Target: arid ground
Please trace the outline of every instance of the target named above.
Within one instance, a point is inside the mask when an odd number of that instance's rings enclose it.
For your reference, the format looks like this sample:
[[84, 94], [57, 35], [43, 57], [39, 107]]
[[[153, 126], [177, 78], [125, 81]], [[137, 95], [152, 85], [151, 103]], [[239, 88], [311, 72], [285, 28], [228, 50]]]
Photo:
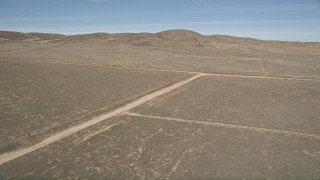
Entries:
[[192, 179], [212, 179], [216, 178], [239, 179], [320, 179], [320, 43], [269, 41], [218, 35], [206, 36], [187, 30], [171, 30], [158, 33], [130, 33], [114, 34], [100, 33], [68, 36], [64, 35], [39, 33], [0, 32], [0, 179]]

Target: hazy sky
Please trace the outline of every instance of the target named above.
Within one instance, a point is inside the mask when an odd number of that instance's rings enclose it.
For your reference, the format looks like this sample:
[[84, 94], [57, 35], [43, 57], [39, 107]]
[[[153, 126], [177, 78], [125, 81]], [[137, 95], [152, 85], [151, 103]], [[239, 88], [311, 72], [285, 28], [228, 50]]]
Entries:
[[0, 30], [10, 30], [26, 32], [47, 32], [67, 34], [76, 34], [98, 32], [157, 32], [169, 29], [187, 29], [196, 31], [205, 34], [224, 34], [228, 35], [252, 37], [262, 39], [294, 40], [299, 41], [320, 41], [320, 0], [0, 0]]

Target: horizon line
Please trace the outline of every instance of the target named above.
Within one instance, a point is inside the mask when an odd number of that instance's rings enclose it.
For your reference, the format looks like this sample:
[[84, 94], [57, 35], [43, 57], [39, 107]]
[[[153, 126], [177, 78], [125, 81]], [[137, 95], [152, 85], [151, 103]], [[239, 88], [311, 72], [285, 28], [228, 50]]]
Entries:
[[85, 33], [73, 34], [56, 33], [36, 31], [22, 31], [10, 30], [6, 30], [0, 29], [0, 32], [7, 32], [20, 33], [27, 34], [34, 33], [47, 34], [51, 34], [67, 36], [87, 35], [94, 34], [102, 33], [103, 34], [140, 34], [142, 33], [155, 34], [168, 31], [189, 31], [200, 34], [200, 35], [205, 36], [226, 36], [240, 38], [246, 38], [263, 41], [273, 41], [286, 42], [290, 42], [311, 43], [320, 43], [320, 41], [307, 41], [295, 40], [291, 40], [271, 39], [262, 39], [254, 37], [237, 35], [225, 34], [215, 33], [217, 34], [204, 34], [193, 30], [187, 29], [168, 29], [155, 32], [139, 31], [132, 31], [114, 32], [98, 31]]

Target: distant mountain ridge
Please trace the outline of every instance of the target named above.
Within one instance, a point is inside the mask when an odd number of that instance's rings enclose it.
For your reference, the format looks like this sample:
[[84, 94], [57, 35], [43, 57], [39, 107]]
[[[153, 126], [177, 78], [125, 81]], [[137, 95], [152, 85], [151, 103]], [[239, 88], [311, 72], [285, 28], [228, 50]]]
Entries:
[[[300, 43], [300, 42], [284, 41], [264, 40], [259, 40], [254, 38], [244, 37], [240, 37], [225, 35], [203, 35], [199, 33], [190, 30], [178, 29], [170, 30], [163, 31], [156, 33], [116, 33], [112, 34], [108, 33], [100, 32], [88, 34], [72, 35], [68, 35], [48, 33], [41, 33], [35, 32], [29, 33], [25, 33], [13, 31], [0, 31], [0, 38], [3, 40], [21, 40], [34, 39], [47, 40], [68, 39], [79, 40], [96, 39], [100, 39], [113, 37], [124, 38], [147, 38], [145, 37], [154, 38], [158, 38], [166, 40], [171, 40], [180, 41], [178, 40], [200, 39], [204, 40], [209, 38], [210, 39], [228, 40], [229, 41], [232, 39], [237, 41], [241, 40], [242, 41], [258, 41], [277, 42]], [[317, 42], [301, 42], [302, 43], [319, 43]]]
[[40, 42], [45, 42], [52, 43], [59, 42], [82, 43], [94, 43], [103, 42], [108, 44], [117, 46], [120, 45], [129, 45], [135, 47], [149, 47], [166, 48], [170, 47], [177, 50], [181, 49], [185, 50], [191, 48], [198, 47], [198, 48], [202, 47], [208, 49], [242, 51], [246, 53], [250, 52], [256, 52], [260, 51], [265, 54], [269, 52], [264, 52], [266, 47], [272, 51], [279, 51], [284, 45], [288, 48], [294, 49], [303, 46], [313, 48], [320, 48], [320, 42], [290, 42], [282, 41], [260, 40], [252, 38], [228, 36], [226, 35], [203, 35], [193, 31], [181, 29], [176, 29], [174, 30], [168, 30], [156, 33], [117, 33], [113, 34], [100, 32], [90, 34], [72, 35], [68, 35], [44, 33], [25, 33], [9, 31], [0, 31], [0, 41], [17, 41]]
[[294, 42], [261, 40], [250, 38], [236, 37], [224, 35], [203, 35], [192, 31], [180, 29], [170, 30], [155, 33], [119, 33], [113, 34], [97, 32], [99, 33], [76, 35], [67, 35], [43, 33], [27, 33], [4, 31], [0, 31], [0, 43], [1, 55], [0, 60], [24, 60], [40, 61], [96, 64], [105, 65], [151, 68], [176, 69], [202, 72], [253, 75], [310, 78], [318, 78], [320, 75], [320, 42]]

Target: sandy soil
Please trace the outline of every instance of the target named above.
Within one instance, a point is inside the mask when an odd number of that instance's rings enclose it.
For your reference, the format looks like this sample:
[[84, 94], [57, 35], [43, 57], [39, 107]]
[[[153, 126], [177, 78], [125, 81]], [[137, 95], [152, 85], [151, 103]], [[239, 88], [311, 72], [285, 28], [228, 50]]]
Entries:
[[206, 36], [187, 30], [171, 30], [157, 33], [125, 33], [117, 34], [99, 33], [69, 36], [64, 35], [39, 33], [0, 32], [0, 179], [180, 179], [319, 179], [320, 175], [320, 90], [320, 43], [268, 41], [219, 35]]

